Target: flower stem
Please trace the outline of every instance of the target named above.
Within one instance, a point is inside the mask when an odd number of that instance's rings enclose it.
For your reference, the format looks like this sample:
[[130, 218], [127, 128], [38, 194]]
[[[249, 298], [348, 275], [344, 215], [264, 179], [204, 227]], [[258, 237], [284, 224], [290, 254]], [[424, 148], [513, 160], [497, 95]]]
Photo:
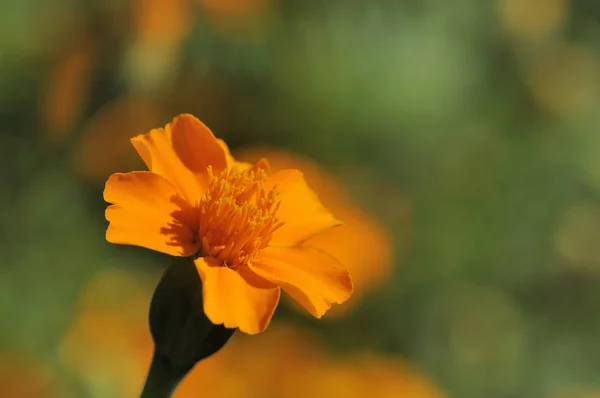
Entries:
[[168, 359], [161, 355], [155, 352], [151, 363], [143, 390], [141, 394], [140, 398], [170, 398], [181, 381], [182, 377], [180, 373], [173, 370], [169, 365]]

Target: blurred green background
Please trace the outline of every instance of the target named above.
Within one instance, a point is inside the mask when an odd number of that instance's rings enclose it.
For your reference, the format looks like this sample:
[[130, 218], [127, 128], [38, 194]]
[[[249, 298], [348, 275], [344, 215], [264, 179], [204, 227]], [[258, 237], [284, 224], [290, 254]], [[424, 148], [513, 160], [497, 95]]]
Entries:
[[[117, 397], [108, 385], [81, 377], [65, 359], [64, 340], [82, 309], [81, 299], [96, 276], [106, 269], [123, 270], [150, 289], [170, 259], [142, 249], [109, 245], [105, 240], [103, 185], [110, 173], [142, 168], [127, 139], [165, 124], [182, 111], [195, 114], [236, 151], [264, 148], [316, 161], [350, 196], [349, 200], [392, 238], [380, 248], [368, 242], [369, 232], [357, 232], [353, 245], [337, 242], [341, 249], [362, 258], [360, 272], [385, 269], [344, 315], [314, 321], [288, 306], [279, 310], [275, 320], [307, 329], [319, 335], [333, 358], [341, 352], [369, 352], [401, 358], [416, 367], [448, 396], [463, 398], [526, 397], [592, 398], [600, 395], [600, 118], [600, 6], [575, 0], [417, 1], [168, 0], [54, 1], [4, 1], [0, 15], [0, 378], [1, 397], [50, 397], [55, 384], [45, 384], [39, 392], [24, 392], [8, 383], [30, 384], [32, 367], [42, 367], [61, 388], [60, 397]], [[108, 335], [109, 323], [98, 322], [98, 335]], [[391, 248], [394, 262], [376, 257]], [[75, 349], [90, 361], [85, 344]], [[109, 286], [106, 295], [129, 289]], [[145, 303], [136, 309], [144, 321]], [[433, 397], [407, 392], [406, 397]]]

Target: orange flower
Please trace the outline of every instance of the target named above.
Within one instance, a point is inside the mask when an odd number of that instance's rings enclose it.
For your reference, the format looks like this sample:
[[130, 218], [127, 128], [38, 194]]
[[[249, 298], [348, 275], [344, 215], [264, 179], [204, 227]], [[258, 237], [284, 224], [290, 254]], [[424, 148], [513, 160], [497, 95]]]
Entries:
[[111, 204], [106, 211], [106, 217], [110, 224], [105, 235], [109, 242], [141, 246], [175, 256], [194, 256], [195, 264], [203, 283], [204, 311], [211, 322], [252, 334], [261, 332], [267, 327], [278, 303], [281, 288], [314, 316], [319, 318], [335, 303], [345, 302], [352, 293], [352, 283], [347, 271], [333, 256], [313, 247], [300, 244], [319, 233], [341, 224], [319, 201], [298, 170], [283, 170], [270, 175], [266, 159], [253, 164], [235, 161], [224, 142], [216, 138], [204, 124], [190, 114], [177, 117], [163, 129], [156, 129], [132, 139], [133, 146], [151, 171], [113, 174], [106, 183], [104, 199]]

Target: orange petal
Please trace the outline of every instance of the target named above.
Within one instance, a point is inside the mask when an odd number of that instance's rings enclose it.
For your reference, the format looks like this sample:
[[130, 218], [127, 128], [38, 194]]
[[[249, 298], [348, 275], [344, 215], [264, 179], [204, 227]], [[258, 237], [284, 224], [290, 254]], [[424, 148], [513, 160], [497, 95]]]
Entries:
[[256, 274], [278, 285], [295, 300], [299, 303], [314, 316], [319, 318], [330, 308], [332, 303], [342, 303], [350, 297], [353, 287], [351, 279], [346, 269], [335, 258], [324, 252], [307, 246], [289, 247], [269, 247], [263, 250], [259, 256], [250, 267]]
[[190, 204], [199, 201], [208, 183], [206, 170], [210, 164], [216, 175], [227, 167], [227, 157], [223, 147], [207, 126], [190, 114], [184, 114], [174, 118], [173, 122], [166, 125], [164, 129], [153, 129], [149, 133], [132, 138], [132, 144], [151, 172], [161, 175], [171, 182]]
[[249, 169], [253, 167], [252, 163], [236, 161], [236, 159], [232, 156], [230, 151], [226, 143], [221, 139], [217, 139], [217, 140], [219, 144], [223, 149], [226, 156], [227, 164], [227, 168], [230, 169], [234, 167], [244, 170]]
[[[349, 203], [345, 207], [341, 197], [335, 208], [337, 213], [344, 220], [344, 224], [321, 233], [308, 240], [303, 244], [325, 251], [336, 257], [348, 270], [352, 276], [354, 287], [353, 300], [345, 305], [334, 308], [332, 312], [336, 312], [356, 303], [357, 294], [361, 295], [376, 287], [382, 282], [386, 281], [393, 269], [393, 246], [391, 237], [381, 225], [367, 213], [358, 207]], [[399, 200], [398, 207], [404, 205]]]
[[221, 139], [217, 139], [219, 145], [220, 145], [224, 152], [226, 157], [227, 167], [227, 168], [231, 168], [236, 162], [229, 149], [225, 141]]
[[208, 318], [215, 324], [221, 324], [229, 328], [238, 328], [245, 333], [254, 334], [264, 331], [268, 325], [278, 303], [280, 295], [280, 290], [278, 286], [261, 278], [252, 272], [248, 268], [242, 267], [237, 271], [225, 266], [221, 266], [215, 259], [205, 257], [196, 259], [195, 264], [203, 283], [203, 289], [204, 311]]
[[282, 170], [270, 176], [266, 185], [267, 190], [276, 187], [280, 192], [280, 198], [281, 204], [276, 217], [285, 223], [282, 227], [275, 231], [271, 241], [274, 246], [294, 246], [310, 238], [319, 233], [341, 224], [321, 203], [316, 195], [308, 186], [301, 171], [291, 170]]
[[194, 235], [198, 228], [198, 219], [193, 210], [179, 195], [173, 185], [164, 178], [157, 174], [138, 171], [124, 174], [120, 173], [114, 174], [107, 181], [104, 192], [104, 200], [112, 204], [106, 210], [106, 218], [110, 223], [106, 233], [106, 239], [112, 243], [124, 244], [140, 246], [175, 256], [186, 256], [196, 253], [199, 248], [199, 244], [194, 242]]

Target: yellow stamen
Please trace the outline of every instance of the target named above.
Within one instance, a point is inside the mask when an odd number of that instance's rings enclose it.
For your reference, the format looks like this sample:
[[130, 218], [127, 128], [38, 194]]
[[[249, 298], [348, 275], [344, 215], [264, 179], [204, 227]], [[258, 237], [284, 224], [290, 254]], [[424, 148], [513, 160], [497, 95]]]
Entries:
[[252, 261], [260, 251], [268, 245], [274, 232], [284, 224], [275, 217], [279, 206], [278, 195], [275, 187], [267, 192], [264, 187], [267, 176], [268, 164], [264, 161], [259, 161], [251, 169], [243, 170], [234, 168], [223, 171], [218, 177], [213, 174], [212, 167], [208, 169], [210, 184], [200, 203], [200, 227], [199, 236], [202, 243], [203, 255], [209, 256], [219, 259], [225, 265], [231, 267], [246, 265]]

